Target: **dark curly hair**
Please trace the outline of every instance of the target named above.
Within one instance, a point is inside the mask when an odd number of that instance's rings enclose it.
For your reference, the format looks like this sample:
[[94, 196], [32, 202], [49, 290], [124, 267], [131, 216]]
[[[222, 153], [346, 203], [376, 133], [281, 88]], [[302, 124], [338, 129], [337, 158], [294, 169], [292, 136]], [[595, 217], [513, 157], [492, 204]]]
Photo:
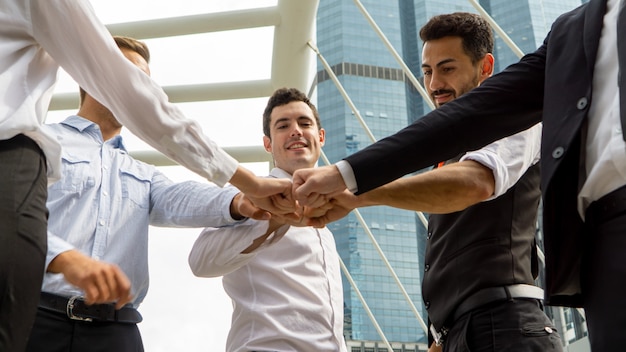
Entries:
[[263, 114], [263, 129], [264, 135], [270, 138], [270, 127], [271, 113], [275, 107], [285, 105], [294, 101], [301, 101], [307, 104], [312, 110], [318, 128], [321, 128], [321, 124], [318, 112], [316, 108], [304, 93], [295, 88], [281, 88], [276, 90], [269, 99]]
[[424, 43], [428, 41], [450, 36], [456, 36], [462, 39], [463, 48], [466, 53], [471, 59], [474, 65], [488, 53], [492, 53], [494, 46], [494, 40], [491, 28], [486, 20], [479, 15], [465, 12], [454, 12], [456, 13], [437, 15], [430, 19], [421, 29], [419, 34], [421, 39]]

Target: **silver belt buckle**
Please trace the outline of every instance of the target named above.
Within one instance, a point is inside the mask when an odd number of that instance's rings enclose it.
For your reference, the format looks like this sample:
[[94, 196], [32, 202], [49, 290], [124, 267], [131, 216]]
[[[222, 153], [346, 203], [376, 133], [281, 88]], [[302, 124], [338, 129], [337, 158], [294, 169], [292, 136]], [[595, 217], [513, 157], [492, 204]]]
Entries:
[[429, 328], [432, 335], [435, 341], [436, 346], [442, 346], [443, 342], [444, 342], [444, 338], [447, 334], [448, 330], [445, 327], [440, 330], [442, 331], [437, 331], [435, 327], [431, 324]]
[[72, 296], [68, 301], [66, 308], [66, 313], [68, 317], [69, 318], [73, 320], [83, 321], [90, 322], [92, 321], [92, 318], [78, 316], [73, 314], [74, 303], [77, 299], [81, 299], [83, 297], [79, 296]]

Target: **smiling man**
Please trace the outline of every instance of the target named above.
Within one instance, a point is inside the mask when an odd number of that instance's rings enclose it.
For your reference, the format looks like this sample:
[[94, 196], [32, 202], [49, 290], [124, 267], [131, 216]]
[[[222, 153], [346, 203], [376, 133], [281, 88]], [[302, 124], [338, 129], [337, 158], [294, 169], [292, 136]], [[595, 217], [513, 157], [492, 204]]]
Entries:
[[[189, 258], [189, 264], [195, 275], [203, 277], [223, 276], [223, 286], [233, 302], [234, 309], [231, 328], [227, 341], [226, 351], [347, 351], [343, 336], [343, 295], [338, 256], [332, 234], [326, 227], [319, 229], [304, 226], [306, 219], [294, 224], [273, 214], [271, 220], [259, 221], [250, 219], [235, 226], [205, 229], [192, 248]], [[272, 154], [276, 167], [270, 172], [270, 177], [289, 179], [296, 169], [315, 167], [325, 140], [325, 132], [320, 126], [320, 121], [316, 108], [301, 91], [286, 88], [277, 90], [269, 100], [263, 116], [264, 145], [266, 150]], [[230, 211], [237, 218], [237, 204], [233, 203]]]

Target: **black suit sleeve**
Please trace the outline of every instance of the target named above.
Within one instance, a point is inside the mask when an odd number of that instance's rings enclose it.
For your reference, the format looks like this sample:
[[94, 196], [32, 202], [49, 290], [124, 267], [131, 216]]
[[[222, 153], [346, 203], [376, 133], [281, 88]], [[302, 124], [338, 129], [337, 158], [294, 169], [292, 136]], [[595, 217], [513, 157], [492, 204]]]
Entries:
[[508, 67], [505, 71], [488, 79], [479, 87], [433, 111], [395, 134], [385, 138], [346, 158], [354, 172], [358, 188], [357, 194], [363, 193], [385, 184], [405, 175], [468, 151], [477, 149], [499, 139], [524, 130], [541, 121], [541, 113], [543, 105], [543, 92], [545, 72], [545, 61], [546, 47], [544, 43], [537, 51], [522, 58], [519, 62]]

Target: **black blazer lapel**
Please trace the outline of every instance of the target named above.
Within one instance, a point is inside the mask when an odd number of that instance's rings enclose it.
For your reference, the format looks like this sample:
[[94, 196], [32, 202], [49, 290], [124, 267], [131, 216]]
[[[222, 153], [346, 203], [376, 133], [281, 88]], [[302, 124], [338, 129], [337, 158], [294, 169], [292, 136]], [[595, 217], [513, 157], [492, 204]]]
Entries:
[[591, 0], [588, 5], [589, 6], [585, 14], [583, 43], [585, 54], [587, 60], [586, 65], [591, 78], [592, 77], [600, 39], [603, 23], [603, 18], [606, 12], [607, 5], [605, 0]]

